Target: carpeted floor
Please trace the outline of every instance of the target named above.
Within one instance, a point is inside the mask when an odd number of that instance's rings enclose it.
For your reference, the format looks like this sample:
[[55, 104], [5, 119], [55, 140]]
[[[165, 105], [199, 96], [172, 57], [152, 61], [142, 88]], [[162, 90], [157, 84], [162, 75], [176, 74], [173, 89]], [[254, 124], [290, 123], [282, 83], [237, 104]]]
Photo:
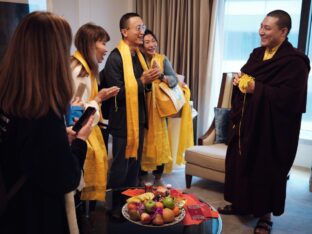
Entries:
[[[277, 217], [273, 217], [273, 227], [272, 234], [307, 234], [312, 233], [312, 194], [309, 190], [309, 184], [310, 170], [299, 168], [293, 168], [288, 182], [285, 212], [282, 216]], [[216, 208], [225, 205], [226, 203], [223, 198], [223, 184], [195, 177], [193, 179], [192, 185], [190, 189], [186, 189], [185, 182], [184, 167], [179, 167], [170, 174], [164, 176], [164, 182], [172, 184], [173, 187], [178, 188], [189, 193], [193, 193]], [[223, 228], [222, 233], [225, 234], [244, 234], [253, 233], [253, 229], [257, 221], [254, 217], [248, 216], [222, 215]], [[91, 215], [89, 219], [85, 220], [81, 233], [86, 234], [103, 234], [107, 233], [107, 222], [110, 222], [105, 214], [105, 205], [102, 203], [97, 203], [95, 210]]]
[[[272, 234], [307, 234], [312, 233], [312, 194], [309, 190], [309, 182], [310, 172], [308, 169], [298, 168], [293, 168], [290, 174], [290, 178], [288, 182], [286, 203], [285, 212], [282, 216], [277, 217], [273, 217], [273, 225]], [[182, 167], [176, 170], [170, 175], [165, 176], [165, 181], [172, 183], [174, 187], [178, 187], [183, 189], [189, 193], [193, 193], [200, 197], [216, 208], [227, 204], [223, 198], [223, 184], [194, 177], [191, 188], [189, 189], [185, 189], [184, 173], [184, 168]], [[242, 234], [253, 233], [253, 229], [257, 221], [254, 217], [249, 216], [222, 215], [223, 227], [223, 234]]]

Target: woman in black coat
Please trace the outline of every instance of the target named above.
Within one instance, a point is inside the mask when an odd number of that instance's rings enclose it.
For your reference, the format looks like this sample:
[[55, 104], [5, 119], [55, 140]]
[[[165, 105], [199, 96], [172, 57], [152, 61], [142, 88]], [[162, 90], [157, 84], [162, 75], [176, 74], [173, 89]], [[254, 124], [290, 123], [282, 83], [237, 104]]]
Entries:
[[74, 137], [70, 146], [63, 117], [70, 103], [72, 92], [71, 74], [69, 63], [72, 36], [70, 26], [64, 19], [49, 12], [33, 12], [25, 17], [17, 28], [6, 51], [0, 71], [0, 156], [0, 168], [7, 190], [11, 189], [21, 177], [26, 178], [22, 185], [9, 201], [5, 212], [0, 219], [0, 233], [22, 233], [41, 234], [48, 233], [59, 234], [68, 232], [68, 227], [65, 208], [64, 194], [74, 190], [78, 187], [81, 176], [81, 170], [86, 152], [86, 146], [85, 139], [90, 135], [92, 118], [88, 122]]

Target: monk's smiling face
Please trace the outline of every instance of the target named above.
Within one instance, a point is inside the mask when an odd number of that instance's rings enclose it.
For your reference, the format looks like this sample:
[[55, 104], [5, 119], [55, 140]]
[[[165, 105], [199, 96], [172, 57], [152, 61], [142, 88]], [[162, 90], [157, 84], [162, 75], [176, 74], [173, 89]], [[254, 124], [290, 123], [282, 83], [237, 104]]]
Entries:
[[287, 36], [288, 30], [287, 28], [279, 28], [278, 23], [279, 18], [268, 16], [266, 17], [265, 17], [261, 24], [259, 31], [259, 33], [261, 40], [261, 45], [270, 49], [275, 47], [280, 44], [285, 40]]

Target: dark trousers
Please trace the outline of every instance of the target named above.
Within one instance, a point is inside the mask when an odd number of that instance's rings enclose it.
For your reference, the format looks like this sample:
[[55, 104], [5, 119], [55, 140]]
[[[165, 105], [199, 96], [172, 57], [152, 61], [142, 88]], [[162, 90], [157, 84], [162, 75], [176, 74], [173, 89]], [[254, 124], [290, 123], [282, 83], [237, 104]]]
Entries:
[[[161, 176], [163, 174], [164, 168], [165, 165], [163, 164], [158, 166], [157, 166], [156, 170], [153, 170], [152, 173], [154, 176], [157, 175]], [[147, 175], [148, 172], [146, 171], [140, 170], [140, 171], [139, 175], [142, 176]]]
[[140, 125], [139, 130], [139, 146], [137, 154], [137, 159], [133, 158], [127, 159], [125, 157], [125, 152], [127, 143], [127, 139], [113, 136], [113, 159], [112, 164], [110, 170], [108, 184], [108, 188], [115, 189], [120, 189], [128, 187], [134, 187], [138, 185], [138, 176], [140, 169], [140, 164], [142, 155], [142, 151], [144, 138], [144, 127]]

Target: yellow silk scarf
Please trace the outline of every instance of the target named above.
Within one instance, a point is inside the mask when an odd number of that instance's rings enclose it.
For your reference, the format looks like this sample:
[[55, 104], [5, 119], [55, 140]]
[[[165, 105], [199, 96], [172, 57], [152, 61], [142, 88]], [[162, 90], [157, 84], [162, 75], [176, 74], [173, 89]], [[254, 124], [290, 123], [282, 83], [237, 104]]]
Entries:
[[93, 100], [96, 96], [98, 93], [98, 85], [96, 80], [93, 76], [91, 71], [87, 63], [79, 51], [75, 51], [73, 55], [73, 57], [77, 59], [82, 65], [87, 72], [91, 80], [91, 94], [89, 98], [89, 100]]
[[[105, 200], [107, 180], [108, 163], [107, 160], [107, 153], [105, 145], [101, 131], [99, 127], [95, 126], [87, 140], [87, 153], [86, 158], [84, 164], [84, 176], [85, 186], [82, 191], [81, 198], [83, 200]], [[80, 53], [76, 51], [73, 56], [80, 62], [87, 72], [91, 80], [91, 94], [88, 100], [94, 100], [94, 99], [98, 93], [98, 87], [96, 79], [94, 78], [88, 65]]]
[[240, 77], [238, 86], [240, 90], [242, 93], [246, 93], [247, 91], [248, 86], [250, 81], [254, 80], [254, 78], [253, 77], [246, 74], [244, 74]]
[[[190, 104], [190, 100], [191, 94], [190, 89], [185, 85], [181, 86], [186, 101], [182, 109], [181, 117], [180, 130], [178, 147], [176, 159], [176, 165], [180, 165], [185, 163], [184, 157], [184, 153], [186, 149], [194, 145], [193, 127], [192, 114], [192, 109]], [[166, 164], [165, 167], [165, 171], [166, 173], [172, 171], [172, 164]], [[169, 120], [169, 124], [171, 124], [170, 121], [170, 117]]]
[[[169, 141], [168, 130], [166, 120], [166, 118], [161, 118], [157, 109], [156, 105], [156, 101], [155, 90], [161, 81], [158, 79], [152, 82], [152, 91], [146, 94], [146, 99], [148, 115], [148, 128], [149, 129], [145, 130], [144, 142], [141, 165], [141, 169], [145, 171], [155, 170], [157, 166], [162, 164], [171, 163], [172, 161], [170, 146]], [[151, 61], [152, 65], [155, 61], [159, 66], [161, 71], [163, 71], [163, 63], [165, 56], [160, 54], [155, 53]]]
[[[137, 152], [139, 144], [139, 119], [138, 110], [139, 106], [138, 101], [138, 87], [136, 79], [134, 73], [132, 59], [130, 49], [128, 45], [122, 40], [121, 40], [117, 47], [121, 55], [122, 60], [123, 64], [123, 70], [125, 86], [126, 102], [126, 110], [127, 132], [127, 142], [125, 156], [127, 159], [132, 157], [133, 158], [137, 158]], [[141, 64], [144, 70], [146, 70], [147, 66], [145, 61], [139, 49], [137, 49], [136, 52], [139, 58]]]

